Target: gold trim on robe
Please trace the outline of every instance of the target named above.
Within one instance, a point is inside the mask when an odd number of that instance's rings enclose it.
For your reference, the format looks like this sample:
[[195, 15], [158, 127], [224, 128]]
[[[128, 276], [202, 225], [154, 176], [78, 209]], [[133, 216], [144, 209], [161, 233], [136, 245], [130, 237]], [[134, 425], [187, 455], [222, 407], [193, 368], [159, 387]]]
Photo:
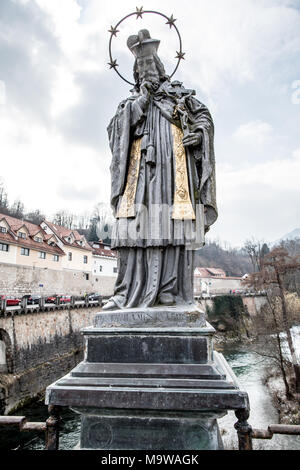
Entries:
[[142, 137], [133, 141], [131, 149], [129, 167], [126, 186], [116, 218], [124, 218], [135, 217], [135, 198], [137, 186], [139, 171], [140, 167], [141, 151], [141, 145]]
[[183, 134], [181, 129], [173, 124], [171, 126], [173, 137], [173, 146], [175, 158], [175, 187], [174, 202], [172, 214], [172, 219], [187, 220], [195, 220], [195, 213], [190, 198], [188, 178], [187, 172], [186, 155], [184, 146], [182, 142]]
[[[172, 213], [172, 219], [183, 220], [196, 220], [195, 213], [190, 198], [185, 149], [182, 142], [183, 134], [182, 130], [173, 124], [171, 124], [173, 139], [173, 147], [175, 159], [175, 188], [174, 201]], [[116, 218], [128, 218], [135, 217], [135, 199], [137, 187], [140, 166], [141, 154], [141, 145], [142, 137], [133, 141], [131, 149], [129, 167], [126, 186]]]

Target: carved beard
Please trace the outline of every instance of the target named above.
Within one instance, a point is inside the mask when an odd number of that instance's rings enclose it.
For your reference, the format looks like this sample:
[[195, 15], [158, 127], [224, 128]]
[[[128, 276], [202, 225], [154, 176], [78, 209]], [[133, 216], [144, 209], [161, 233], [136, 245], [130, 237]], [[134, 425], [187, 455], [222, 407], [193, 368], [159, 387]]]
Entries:
[[160, 85], [160, 81], [159, 74], [152, 71], [147, 71], [143, 74], [142, 79], [142, 83], [144, 80], [149, 82], [152, 84], [152, 88], [154, 92], [157, 91]]

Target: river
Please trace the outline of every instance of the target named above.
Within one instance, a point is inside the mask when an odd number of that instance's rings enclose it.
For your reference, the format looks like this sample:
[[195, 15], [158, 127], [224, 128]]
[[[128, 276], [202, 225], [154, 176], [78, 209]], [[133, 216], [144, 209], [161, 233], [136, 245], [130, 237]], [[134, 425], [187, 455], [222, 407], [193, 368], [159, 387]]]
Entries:
[[[268, 389], [263, 383], [264, 369], [269, 366], [268, 360], [261, 357], [252, 352], [245, 352], [243, 344], [236, 344], [233, 346], [225, 347], [222, 352], [238, 378], [240, 388], [246, 390], [249, 395], [251, 411], [249, 421], [252, 427], [266, 429], [268, 425], [278, 423], [278, 413], [272, 404]], [[20, 449], [39, 450], [44, 448], [44, 435], [39, 436], [35, 433], [21, 433], [17, 430], [7, 430], [2, 428], [0, 434], [0, 450]], [[72, 449], [79, 442], [80, 428], [80, 417], [70, 410], [64, 408], [62, 416], [64, 425], [60, 437], [60, 449], [65, 450]], [[300, 450], [300, 436], [292, 436], [276, 435], [270, 440], [253, 440], [253, 449], [274, 450]], [[233, 412], [229, 412], [226, 416], [219, 420], [219, 424], [225, 449], [237, 448], [237, 435], [233, 425], [237, 420]], [[25, 415], [29, 421], [44, 421], [48, 418], [47, 408], [41, 401], [20, 409], [16, 414]], [[300, 327], [294, 327], [293, 332], [299, 352], [300, 348]]]

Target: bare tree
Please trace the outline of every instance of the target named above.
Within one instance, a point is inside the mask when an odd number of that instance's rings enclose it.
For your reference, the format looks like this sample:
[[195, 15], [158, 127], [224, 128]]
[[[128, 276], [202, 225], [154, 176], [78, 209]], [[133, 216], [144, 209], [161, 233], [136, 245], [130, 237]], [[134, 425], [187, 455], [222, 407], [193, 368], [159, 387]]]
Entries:
[[19, 200], [21, 199], [16, 199], [18, 200], [15, 200], [12, 206], [9, 211], [10, 215], [17, 218], [22, 219], [24, 216], [24, 204]]
[[263, 243], [261, 248], [259, 256], [260, 260], [260, 269], [262, 266], [264, 257], [270, 252], [270, 250], [267, 244], [265, 243]]
[[113, 215], [111, 209], [109, 205], [105, 203], [98, 203], [95, 208], [91, 220], [92, 224], [91, 225], [91, 230], [90, 237], [95, 237], [95, 233], [98, 239], [103, 239], [103, 241], [110, 241], [111, 237], [112, 228], [114, 221]]
[[85, 212], [77, 216], [76, 223], [76, 228], [80, 230], [88, 230], [91, 223], [91, 213], [89, 212]]
[[[279, 368], [285, 387], [285, 392], [287, 399], [291, 399], [292, 395], [286, 370], [290, 367], [290, 363], [284, 356], [283, 352], [284, 348], [283, 339], [281, 333], [282, 329], [281, 324], [277, 317], [278, 307], [278, 297], [271, 297], [269, 292], [267, 292], [267, 303], [256, 319], [255, 325], [257, 334], [259, 335], [259, 339], [256, 340], [254, 348], [252, 348], [256, 354], [271, 359], [275, 365]], [[271, 330], [275, 335], [270, 335]], [[268, 340], [266, 342], [266, 335], [268, 336]]]
[[37, 210], [27, 213], [24, 215], [24, 219], [27, 221], [37, 225], [41, 225], [39, 224], [46, 218], [44, 214], [39, 210], [37, 208]]
[[270, 251], [269, 247], [268, 246], [265, 242], [257, 240], [253, 237], [251, 239], [247, 239], [245, 242], [242, 250], [246, 253], [249, 258], [253, 268], [253, 271], [260, 271], [262, 267], [263, 259]]
[[70, 228], [68, 229], [73, 229], [74, 227], [73, 225], [75, 218], [74, 214], [71, 213], [65, 210], [63, 210], [58, 212], [53, 216], [52, 223], [65, 227]]
[[285, 249], [281, 247], [277, 247], [263, 257], [261, 270], [249, 276], [246, 283], [249, 284], [257, 290], [265, 290], [267, 294], [268, 300], [271, 307], [271, 311], [274, 317], [278, 334], [279, 334], [277, 321], [274, 308], [272, 305], [277, 297], [279, 300], [282, 325], [286, 335], [288, 347], [290, 352], [295, 378], [296, 391], [300, 393], [300, 364], [296, 352], [290, 328], [291, 328], [286, 301], [284, 283], [284, 277], [295, 271], [300, 269], [300, 263], [297, 257], [291, 257]]
[[4, 184], [1, 178], [0, 179], [0, 212], [7, 214], [9, 209], [9, 206], [7, 193], [5, 189]]

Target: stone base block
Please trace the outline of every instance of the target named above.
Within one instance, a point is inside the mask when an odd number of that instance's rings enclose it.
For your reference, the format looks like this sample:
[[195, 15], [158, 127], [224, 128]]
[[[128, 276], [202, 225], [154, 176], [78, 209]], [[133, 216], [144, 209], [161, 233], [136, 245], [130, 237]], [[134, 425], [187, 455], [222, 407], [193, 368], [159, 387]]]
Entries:
[[97, 314], [92, 327], [83, 330], [85, 341], [85, 356], [83, 361], [67, 375], [47, 388], [46, 403], [61, 406], [69, 406], [82, 414], [81, 440], [80, 449], [127, 450], [184, 450], [221, 449], [222, 445], [216, 420], [229, 410], [248, 409], [249, 405], [247, 393], [240, 391], [234, 375], [222, 355], [213, 351], [213, 337], [215, 330], [205, 321], [204, 314], [194, 306], [180, 306], [172, 308], [131, 309]]
[[[212, 413], [208, 414], [161, 413], [131, 412], [125, 414], [121, 412], [109, 411], [102, 413], [96, 412], [87, 414], [82, 410], [80, 449], [89, 450], [204, 450], [218, 450], [223, 448], [217, 421], [223, 414]], [[73, 411], [80, 412], [79, 408]]]

